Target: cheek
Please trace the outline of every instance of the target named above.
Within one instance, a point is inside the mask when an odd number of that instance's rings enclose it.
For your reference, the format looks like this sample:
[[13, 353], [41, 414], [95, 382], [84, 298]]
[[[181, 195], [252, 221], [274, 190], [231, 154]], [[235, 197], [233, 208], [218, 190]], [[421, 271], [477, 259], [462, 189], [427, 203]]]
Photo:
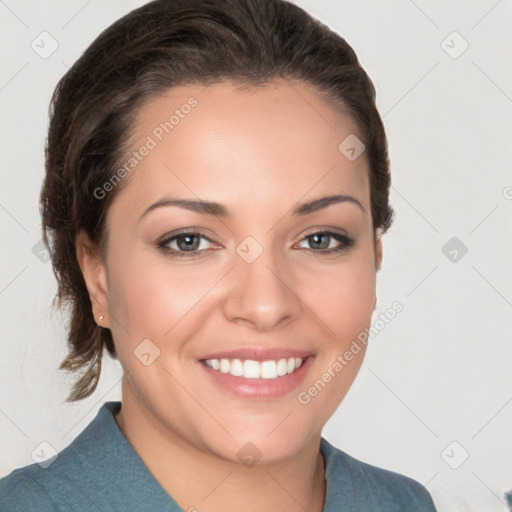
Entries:
[[303, 301], [312, 311], [330, 335], [329, 337], [337, 342], [349, 342], [370, 324], [376, 297], [375, 293], [376, 277], [373, 260], [369, 257], [363, 258], [355, 255], [350, 263], [342, 264], [308, 274], [304, 278], [299, 295]]
[[114, 339], [124, 340], [128, 337], [134, 345], [147, 337], [164, 344], [170, 332], [193, 312], [202, 299], [223, 274], [205, 266], [181, 268], [158, 254], [149, 254], [146, 249], [131, 252], [130, 257], [116, 258], [116, 251], [112, 251], [109, 263], [108, 283], [109, 295], [109, 310], [114, 320], [112, 327]]
[[332, 296], [328, 306], [329, 320], [332, 324], [336, 335], [344, 339], [348, 337], [352, 339], [362, 330], [366, 328], [370, 322], [375, 302], [375, 271], [369, 266], [365, 268], [357, 268], [343, 274]]
[[303, 289], [304, 302], [309, 305], [322, 326], [322, 331], [325, 335], [321, 350], [317, 357], [315, 368], [310, 379], [305, 382], [297, 397], [297, 401], [304, 409], [303, 413], [308, 417], [314, 417], [319, 428], [324, 425], [346, 395], [359, 371], [366, 351], [366, 343], [360, 341], [360, 336], [370, 326], [375, 300], [375, 291], [376, 277], [374, 263], [371, 257], [354, 257], [350, 264], [342, 265], [315, 275], [317, 285]]

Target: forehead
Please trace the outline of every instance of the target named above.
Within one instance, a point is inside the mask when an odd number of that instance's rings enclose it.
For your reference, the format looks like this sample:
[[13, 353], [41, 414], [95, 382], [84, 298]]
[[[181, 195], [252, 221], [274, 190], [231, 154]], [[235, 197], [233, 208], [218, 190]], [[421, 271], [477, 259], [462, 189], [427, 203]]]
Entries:
[[316, 197], [326, 192], [356, 195], [361, 202], [369, 202], [368, 169], [364, 153], [353, 161], [339, 147], [347, 138], [359, 135], [354, 121], [312, 87], [304, 83], [279, 80], [274, 83], [253, 87], [243, 87], [229, 83], [220, 83], [208, 86], [196, 85], [176, 87], [145, 104], [139, 111], [131, 138], [131, 148], [126, 156], [136, 160], [120, 196], [130, 201], [133, 210], [138, 211], [165, 194], [186, 197], [195, 197], [256, 209], [278, 203], [292, 204], [305, 197]]

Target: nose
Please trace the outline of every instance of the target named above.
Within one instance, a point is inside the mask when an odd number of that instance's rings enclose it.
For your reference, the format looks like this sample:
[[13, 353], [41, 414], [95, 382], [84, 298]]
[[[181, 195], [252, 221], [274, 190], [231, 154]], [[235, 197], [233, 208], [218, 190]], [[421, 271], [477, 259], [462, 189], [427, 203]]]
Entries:
[[241, 259], [230, 274], [230, 283], [228, 293], [223, 305], [223, 313], [228, 320], [245, 325], [255, 330], [263, 332], [283, 327], [300, 316], [302, 309], [301, 302], [298, 296], [293, 291], [293, 279], [291, 272], [278, 268], [272, 258], [266, 256], [265, 252], [255, 261], [249, 264]]

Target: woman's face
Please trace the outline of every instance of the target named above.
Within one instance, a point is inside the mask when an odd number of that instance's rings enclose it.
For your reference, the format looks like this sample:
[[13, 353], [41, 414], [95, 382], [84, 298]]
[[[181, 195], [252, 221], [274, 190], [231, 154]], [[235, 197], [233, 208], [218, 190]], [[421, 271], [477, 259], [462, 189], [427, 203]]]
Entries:
[[354, 160], [352, 137], [339, 149], [341, 143], [358, 132], [350, 119], [331, 108], [311, 86], [281, 80], [269, 86], [243, 89], [227, 83], [176, 88], [141, 109], [125, 168], [126, 182], [110, 209], [107, 221], [109, 235], [105, 259], [99, 263], [100, 287], [94, 297], [103, 307], [125, 375], [122, 400], [136, 405], [153, 424], [202, 451], [237, 462], [247, 455], [266, 461], [284, 460], [319, 437], [322, 427], [348, 391], [362, 363], [364, 347], [340, 368], [336, 366], [361, 331], [369, 326], [375, 302], [375, 276], [380, 257], [380, 241], [374, 245], [370, 205], [368, 166], [364, 153]]

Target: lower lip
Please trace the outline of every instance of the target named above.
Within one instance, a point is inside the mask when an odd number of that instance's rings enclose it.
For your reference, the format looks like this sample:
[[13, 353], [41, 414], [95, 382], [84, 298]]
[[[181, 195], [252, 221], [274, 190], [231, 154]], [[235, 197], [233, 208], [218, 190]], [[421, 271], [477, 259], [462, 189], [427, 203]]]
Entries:
[[313, 361], [313, 357], [309, 355], [304, 361], [300, 368], [289, 374], [273, 379], [249, 379], [234, 376], [228, 373], [222, 373], [207, 367], [204, 363], [198, 362], [201, 366], [218, 386], [239, 397], [266, 400], [279, 398], [286, 395], [295, 389], [301, 384]]

